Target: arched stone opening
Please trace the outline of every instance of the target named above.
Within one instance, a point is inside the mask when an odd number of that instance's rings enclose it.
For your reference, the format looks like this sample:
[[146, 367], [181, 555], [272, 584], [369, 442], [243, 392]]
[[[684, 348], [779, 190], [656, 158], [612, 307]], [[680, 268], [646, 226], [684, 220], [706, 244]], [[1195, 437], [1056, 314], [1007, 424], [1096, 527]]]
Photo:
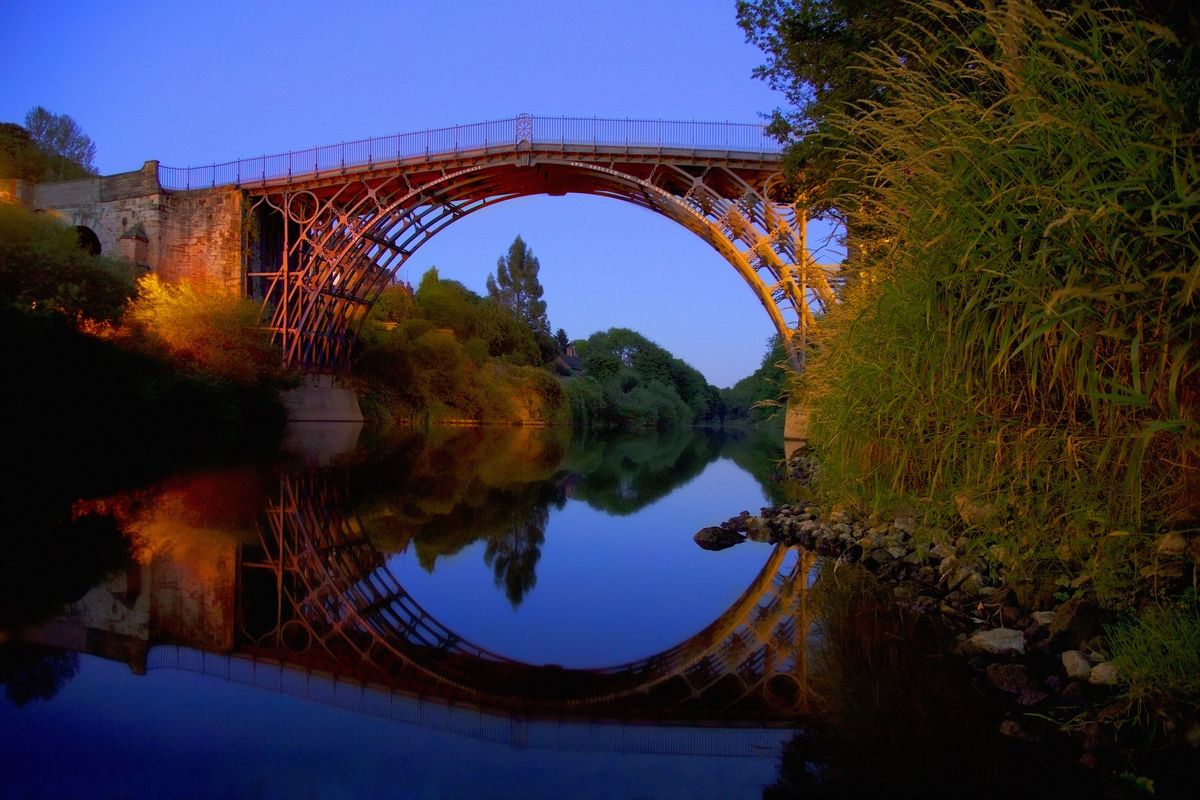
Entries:
[[79, 248], [93, 256], [99, 256], [102, 250], [100, 241], [98, 236], [91, 228], [78, 224], [75, 228], [77, 235], [77, 239]]

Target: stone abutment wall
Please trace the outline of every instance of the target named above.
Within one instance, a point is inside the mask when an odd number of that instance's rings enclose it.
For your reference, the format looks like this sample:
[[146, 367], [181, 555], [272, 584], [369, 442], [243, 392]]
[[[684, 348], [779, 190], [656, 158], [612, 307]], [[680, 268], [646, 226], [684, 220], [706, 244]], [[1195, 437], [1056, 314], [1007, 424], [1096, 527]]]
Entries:
[[167, 191], [157, 181], [158, 162], [149, 161], [138, 171], [74, 181], [17, 187], [10, 193], [14, 199], [36, 211], [53, 214], [70, 225], [87, 227], [98, 236], [102, 254], [124, 259], [136, 265], [136, 274], [153, 273], [168, 282], [187, 282], [203, 290], [234, 294], [243, 293], [243, 195], [237, 188], [225, 187], [187, 191]]

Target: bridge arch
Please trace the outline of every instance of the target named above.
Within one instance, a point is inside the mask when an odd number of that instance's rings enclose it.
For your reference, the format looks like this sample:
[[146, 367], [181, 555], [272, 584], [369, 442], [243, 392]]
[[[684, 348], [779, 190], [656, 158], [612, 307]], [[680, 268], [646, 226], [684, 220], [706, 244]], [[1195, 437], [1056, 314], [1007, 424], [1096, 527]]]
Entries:
[[325, 169], [319, 151], [313, 151], [311, 171], [261, 181], [244, 186], [251, 204], [283, 222], [277, 253], [246, 269], [249, 276], [266, 282], [264, 316], [283, 350], [284, 363], [320, 374], [346, 371], [352, 342], [367, 312], [397, 270], [428, 240], [458, 219], [494, 204], [521, 197], [578, 193], [622, 200], [661, 214], [704, 240], [724, 258], [748, 284], [796, 359], [817, 311], [834, 301], [827, 266], [813, 263], [805, 242], [806, 215], [784, 196], [778, 153], [770, 150], [639, 144], [628, 128], [646, 139], [644, 123], [625, 120], [624, 145], [611, 144], [611, 131], [589, 142], [545, 133], [546, 119], [522, 117], [484, 126], [511, 126], [498, 145], [485, 134], [480, 147], [460, 145], [465, 129], [455, 129], [455, 146], [407, 157], [397, 136], [396, 156], [381, 163], [373, 160], [377, 140], [368, 140], [366, 162]]

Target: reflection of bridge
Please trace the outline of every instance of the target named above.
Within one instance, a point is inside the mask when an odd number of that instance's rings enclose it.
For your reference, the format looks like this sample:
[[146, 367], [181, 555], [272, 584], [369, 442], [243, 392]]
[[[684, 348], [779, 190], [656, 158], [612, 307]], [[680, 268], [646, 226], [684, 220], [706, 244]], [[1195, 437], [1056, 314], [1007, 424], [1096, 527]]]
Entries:
[[282, 479], [280, 501], [271, 505], [258, 552], [243, 554], [240, 609], [272, 607], [274, 616], [241, 617], [238, 648], [257, 657], [304, 665], [333, 675], [351, 673], [362, 682], [386, 684], [404, 692], [511, 713], [572, 717], [772, 723], [791, 723], [807, 703], [805, 581], [811, 561], [802, 556], [786, 566], [788, 550], [776, 548], [752, 585], [723, 615], [687, 641], [640, 661], [602, 669], [568, 669], [519, 663], [462, 640], [419, 606], [398, 582], [347, 509], [344, 485], [327, 475]]
[[765, 740], [752, 734], [741, 744], [710, 734], [658, 737], [636, 731], [644, 727], [761, 728], [791, 726], [808, 707], [806, 582], [812, 557], [777, 547], [754, 581], [721, 617], [682, 643], [640, 661], [601, 669], [572, 669], [524, 664], [463, 641], [418, 605], [393, 576], [349, 509], [345, 473], [319, 472], [281, 478], [279, 496], [270, 502], [256, 545], [206, 533], [184, 539], [168, 536], [147, 562], [97, 588], [52, 623], [22, 638], [128, 662], [136, 672], [163, 667], [189, 669], [360, 711], [509, 742], [539, 746], [550, 728], [584, 738], [565, 746], [725, 754], [728, 747], [748, 755]]

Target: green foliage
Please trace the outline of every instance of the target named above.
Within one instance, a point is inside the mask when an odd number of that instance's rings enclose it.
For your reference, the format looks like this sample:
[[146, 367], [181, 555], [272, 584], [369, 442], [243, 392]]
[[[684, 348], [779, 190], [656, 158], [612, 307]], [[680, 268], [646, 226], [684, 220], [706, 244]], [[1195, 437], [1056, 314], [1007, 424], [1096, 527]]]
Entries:
[[754, 74], [785, 95], [791, 107], [774, 111], [770, 130], [788, 145], [784, 161], [796, 193], [816, 202], [816, 208], [829, 208], [822, 194], [832, 172], [847, 167], [836, 158], [840, 138], [838, 130], [830, 127], [829, 118], [834, 113], [851, 113], [865, 101], [879, 98], [882, 86], [863, 68], [863, 56], [876, 46], [897, 39], [896, 21], [909, 7], [903, 0], [738, 0], [736, 17], [748, 40], [763, 50], [768, 62], [756, 69]]
[[18, 124], [5, 122], [0, 124], [0, 177], [15, 178], [34, 183], [58, 180], [71, 180], [89, 177], [95, 173], [64, 157], [47, 152], [38, 146], [28, 130]]
[[1193, 602], [1172, 607], [1152, 606], [1138, 617], [1106, 630], [1111, 660], [1116, 667], [1119, 679], [1126, 687], [1132, 700], [1139, 705], [1163, 702], [1186, 704], [1200, 709], [1200, 613]]
[[1154, 520], [1196, 515], [1200, 373], [1195, 366], [1200, 278], [1200, 147], [1193, 117], [1196, 45], [1120, 10], [1080, 6], [1070, 14], [1043, 11], [1026, 1], [983, 10], [948, 1], [910, 10], [913, 20], [897, 26], [903, 47], [878, 52], [868, 61], [882, 98], [859, 113], [829, 115], [846, 166], [835, 198], [860, 246], [857, 266], [840, 305], [824, 319], [800, 392], [812, 406], [812, 442], [822, 457], [821, 488], [841, 502], [926, 499], [947, 519], [966, 501], [997, 508], [985, 531], [1019, 530], [1034, 540], [1007, 549], [1013, 558], [1054, 553], [1052, 568], [1067, 573], [1098, 563], [1114, 534], [1137, 533]]
[[486, 282], [489, 298], [496, 303], [508, 309], [524, 322], [536, 337], [548, 338], [551, 334], [546, 312], [546, 303], [541, 299], [544, 293], [538, 277], [540, 264], [526, 243], [517, 235], [507, 254], [498, 260], [495, 276], [489, 275]]
[[434, 327], [450, 329], [460, 340], [467, 341], [478, 337], [484, 344], [488, 355], [514, 364], [537, 365], [542, 362], [537, 340], [531, 330], [508, 308], [480, 297], [457, 281], [441, 280], [435, 267], [424, 274], [415, 296], [415, 307], [410, 311], [414, 317], [429, 321]]
[[251, 300], [219, 293], [204, 293], [187, 284], [165, 284], [154, 275], [147, 275], [138, 281], [138, 294], [125, 314], [125, 323], [143, 342], [202, 372], [241, 383], [249, 383], [276, 378], [279, 369], [277, 351], [271, 346], [268, 335], [258, 322], [259, 306]]
[[564, 419], [567, 401], [559, 382], [549, 373], [534, 366], [542, 361], [533, 333], [509, 310], [471, 292], [458, 282], [440, 279], [435, 268], [425, 274], [415, 294], [400, 284], [383, 290], [360, 334], [362, 344], [355, 357], [354, 371], [367, 382], [362, 399], [365, 413], [382, 421], [455, 419], [485, 422], [511, 422], [556, 423]]
[[767, 349], [758, 368], [754, 372], [728, 389], [721, 390], [721, 397], [726, 407], [726, 422], [748, 421], [756, 424], [771, 423], [775, 426], [782, 426], [790, 373], [787, 368], [787, 356], [780, 337], [774, 334], [767, 342]]
[[77, 231], [46, 214], [36, 214], [16, 205], [4, 204], [0, 206], [0, 301], [28, 311], [63, 314], [76, 321], [112, 322], [118, 320], [134, 290], [128, 266], [116, 260], [92, 256], [80, 248]]
[[724, 407], [717, 389], [709, 385], [701, 373], [636, 332], [621, 327], [594, 334], [576, 345], [587, 377], [567, 380], [567, 389], [574, 421], [577, 425], [605, 428], [667, 427], [701, 422], [712, 423], [720, 420]]

